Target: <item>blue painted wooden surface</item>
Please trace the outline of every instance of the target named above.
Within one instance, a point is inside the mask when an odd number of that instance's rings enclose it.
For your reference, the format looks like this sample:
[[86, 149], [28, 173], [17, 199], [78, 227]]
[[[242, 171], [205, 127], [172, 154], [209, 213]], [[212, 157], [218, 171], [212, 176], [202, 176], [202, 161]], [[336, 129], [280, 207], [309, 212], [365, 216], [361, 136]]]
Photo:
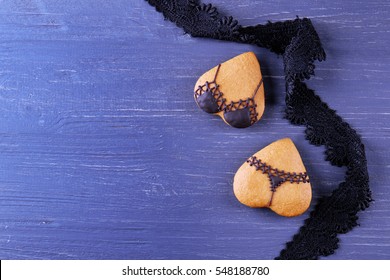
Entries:
[[[302, 224], [308, 213], [296, 218], [284, 218], [264, 209], [252, 209], [239, 204], [232, 191], [232, 180], [235, 172], [245, 159], [274, 140], [285, 137], [293, 138], [301, 153], [313, 183], [313, 206], [319, 197], [330, 193], [344, 177], [345, 169], [334, 167], [324, 161], [323, 148], [311, 146], [304, 139], [303, 128], [291, 125], [283, 118], [284, 98], [284, 83], [281, 59], [267, 51], [253, 46], [189, 37], [141, 0], [132, 1], [74, 0], [1, 0], [0, 8], [0, 259], [270, 259], [276, 256]], [[308, 83], [333, 108], [359, 132], [366, 146], [374, 202], [369, 209], [360, 215], [360, 226], [341, 238], [341, 248], [328, 259], [390, 259], [390, 148], [390, 85], [390, 37], [389, 4], [388, 0], [366, 1], [288, 1], [235, 1], [213, 0], [222, 12], [234, 16], [243, 26], [305, 16], [311, 18], [321, 38], [328, 56], [327, 62], [317, 63], [316, 76]], [[215, 65], [245, 51], [254, 51], [259, 58], [265, 79], [266, 109], [261, 122], [247, 129], [241, 130], [228, 127], [219, 118], [208, 115], [199, 110], [193, 101], [192, 90], [198, 76]]]

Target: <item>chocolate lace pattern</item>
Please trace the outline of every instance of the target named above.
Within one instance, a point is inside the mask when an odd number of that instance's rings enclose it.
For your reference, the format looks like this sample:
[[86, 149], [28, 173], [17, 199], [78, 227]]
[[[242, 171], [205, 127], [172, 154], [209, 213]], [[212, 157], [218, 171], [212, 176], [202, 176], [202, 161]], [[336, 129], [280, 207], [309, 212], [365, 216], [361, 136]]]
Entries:
[[257, 111], [256, 110], [257, 105], [254, 100], [253, 98], [248, 98], [245, 100], [240, 99], [239, 101], [232, 101], [229, 103], [224, 105], [223, 110], [226, 112], [234, 111], [242, 109], [247, 108], [249, 109], [250, 115], [251, 125], [255, 123], [256, 123], [258, 115]]
[[309, 183], [310, 181], [307, 172], [285, 172], [284, 170], [280, 170], [269, 165], [256, 157], [257, 156], [252, 156], [246, 161], [250, 166], [254, 166], [258, 172], [259, 171], [268, 176], [270, 183], [270, 189], [272, 193], [268, 206], [271, 206], [274, 194], [277, 188], [285, 182], [295, 183], [299, 184], [300, 183]]
[[208, 92], [211, 92], [214, 99], [217, 105], [217, 111], [231, 112], [242, 109], [248, 108], [250, 115], [250, 121], [251, 125], [256, 123], [258, 115], [256, 109], [257, 105], [254, 100], [254, 98], [263, 82], [263, 79], [261, 79], [254, 92], [251, 97], [247, 98], [246, 100], [240, 99], [237, 101], [232, 101], [226, 105], [226, 100], [223, 96], [223, 93], [219, 90], [220, 85], [216, 82], [219, 71], [221, 67], [221, 64], [219, 64], [215, 73], [214, 78], [211, 82], [207, 81], [203, 85], [199, 85], [197, 89], [195, 90], [194, 95], [196, 100], [204, 94]]
[[196, 89], [194, 95], [197, 100], [201, 95], [202, 95], [207, 92], [212, 92], [214, 98], [218, 106], [218, 111], [222, 110], [226, 107], [225, 103], [226, 99], [224, 97], [223, 99], [223, 94], [219, 89], [219, 84], [217, 84], [216, 79], [220, 69], [221, 65], [222, 64], [219, 64], [216, 71], [213, 81], [209, 82], [208, 81], [203, 85], [199, 85], [197, 91]]
[[237, 20], [220, 14], [217, 9], [210, 4], [206, 5], [197, 0], [146, 0], [168, 19], [194, 37], [204, 37], [251, 44], [266, 48], [283, 57], [286, 86], [286, 117], [292, 124], [305, 125], [306, 138], [312, 145], [324, 145], [326, 149], [326, 159], [334, 165], [347, 167], [345, 179], [330, 195], [320, 199], [315, 208], [299, 231], [280, 253], [277, 259], [314, 259], [332, 254], [338, 247], [339, 240], [336, 235], [347, 232], [357, 225], [358, 212], [367, 208], [372, 200], [364, 146], [359, 136], [354, 129], [323, 102], [303, 81], [313, 75], [315, 69], [314, 60], [323, 61], [326, 57], [317, 33], [310, 20], [306, 18], [298, 18], [281, 22], [277, 22], [244, 27], [240, 25]]
[[228, 104], [225, 104], [223, 110], [226, 112], [239, 110], [244, 108], [248, 108], [250, 113], [250, 117], [251, 125], [252, 125], [257, 122], [258, 118], [258, 114], [256, 110], [257, 106], [257, 105], [254, 100], [255, 97], [258, 92], [259, 89], [263, 83], [262, 77], [259, 83], [253, 93], [251, 97], [244, 100], [240, 99], [239, 101], [232, 101]]
[[256, 157], [257, 156], [252, 156], [247, 160], [247, 164], [248, 162], [250, 166], [255, 166], [256, 170], [260, 170], [263, 174], [268, 174], [283, 179], [283, 182], [290, 181], [288, 182], [295, 183], [302, 183], [300, 182], [306, 183], [310, 182], [308, 175], [306, 172], [286, 172], [283, 170], [279, 170], [276, 168], [274, 168]]

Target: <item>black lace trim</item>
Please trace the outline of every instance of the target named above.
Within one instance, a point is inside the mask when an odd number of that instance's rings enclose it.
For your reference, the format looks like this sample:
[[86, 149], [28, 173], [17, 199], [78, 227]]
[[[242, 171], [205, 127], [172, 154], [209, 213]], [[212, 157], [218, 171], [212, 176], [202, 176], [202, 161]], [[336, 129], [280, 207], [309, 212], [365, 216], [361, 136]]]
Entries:
[[357, 225], [357, 213], [367, 208], [372, 201], [364, 146], [358, 134], [317, 96], [303, 81], [314, 74], [314, 60], [323, 61], [326, 57], [318, 36], [310, 20], [306, 18], [285, 21], [245, 27], [239, 25], [237, 20], [221, 15], [211, 4], [205, 5], [196, 0], [146, 0], [168, 19], [195, 37], [205, 37], [251, 44], [266, 48], [283, 56], [286, 85], [286, 117], [291, 123], [306, 126], [306, 138], [312, 145], [326, 145], [326, 159], [334, 165], [348, 167], [345, 179], [330, 196], [322, 198], [298, 232], [276, 259], [316, 259], [320, 256], [326, 256], [334, 253], [338, 246], [337, 234], [346, 233]]

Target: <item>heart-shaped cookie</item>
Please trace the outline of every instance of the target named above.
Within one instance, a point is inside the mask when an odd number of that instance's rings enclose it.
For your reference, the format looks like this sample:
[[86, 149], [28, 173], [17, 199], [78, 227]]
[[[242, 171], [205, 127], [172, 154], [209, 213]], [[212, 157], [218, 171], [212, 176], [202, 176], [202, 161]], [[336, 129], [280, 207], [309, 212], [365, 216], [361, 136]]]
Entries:
[[264, 111], [264, 92], [263, 81], [258, 60], [253, 52], [248, 52], [237, 56], [211, 69], [202, 75], [195, 84], [194, 91], [194, 98], [200, 109], [208, 113], [220, 116], [227, 124], [237, 128], [244, 128], [252, 125], [260, 119]]
[[285, 138], [272, 143], [250, 157], [238, 170], [235, 175], [233, 186], [235, 195], [240, 202], [251, 207], [267, 207], [280, 215], [290, 217], [299, 215], [305, 212], [308, 208], [310, 204], [312, 196], [311, 185], [299, 152], [290, 138]]

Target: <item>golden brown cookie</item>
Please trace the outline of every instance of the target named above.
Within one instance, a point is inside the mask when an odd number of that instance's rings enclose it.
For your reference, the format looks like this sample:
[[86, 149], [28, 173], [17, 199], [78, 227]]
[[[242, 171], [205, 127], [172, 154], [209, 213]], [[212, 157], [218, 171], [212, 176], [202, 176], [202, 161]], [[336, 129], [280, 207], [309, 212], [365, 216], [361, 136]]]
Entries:
[[202, 75], [195, 84], [194, 91], [194, 97], [196, 102], [201, 109], [208, 113], [220, 116], [226, 123], [234, 127], [243, 128], [250, 126], [257, 122], [263, 114], [265, 105], [263, 80], [258, 60], [253, 52], [248, 52], [237, 56], [211, 69]]
[[250, 157], [238, 170], [235, 175], [233, 186], [235, 195], [240, 202], [251, 207], [267, 207], [280, 215], [290, 217], [299, 215], [305, 212], [308, 208], [310, 204], [312, 196], [311, 186], [309, 180], [306, 170], [299, 153], [291, 139], [285, 138], [272, 143]]

